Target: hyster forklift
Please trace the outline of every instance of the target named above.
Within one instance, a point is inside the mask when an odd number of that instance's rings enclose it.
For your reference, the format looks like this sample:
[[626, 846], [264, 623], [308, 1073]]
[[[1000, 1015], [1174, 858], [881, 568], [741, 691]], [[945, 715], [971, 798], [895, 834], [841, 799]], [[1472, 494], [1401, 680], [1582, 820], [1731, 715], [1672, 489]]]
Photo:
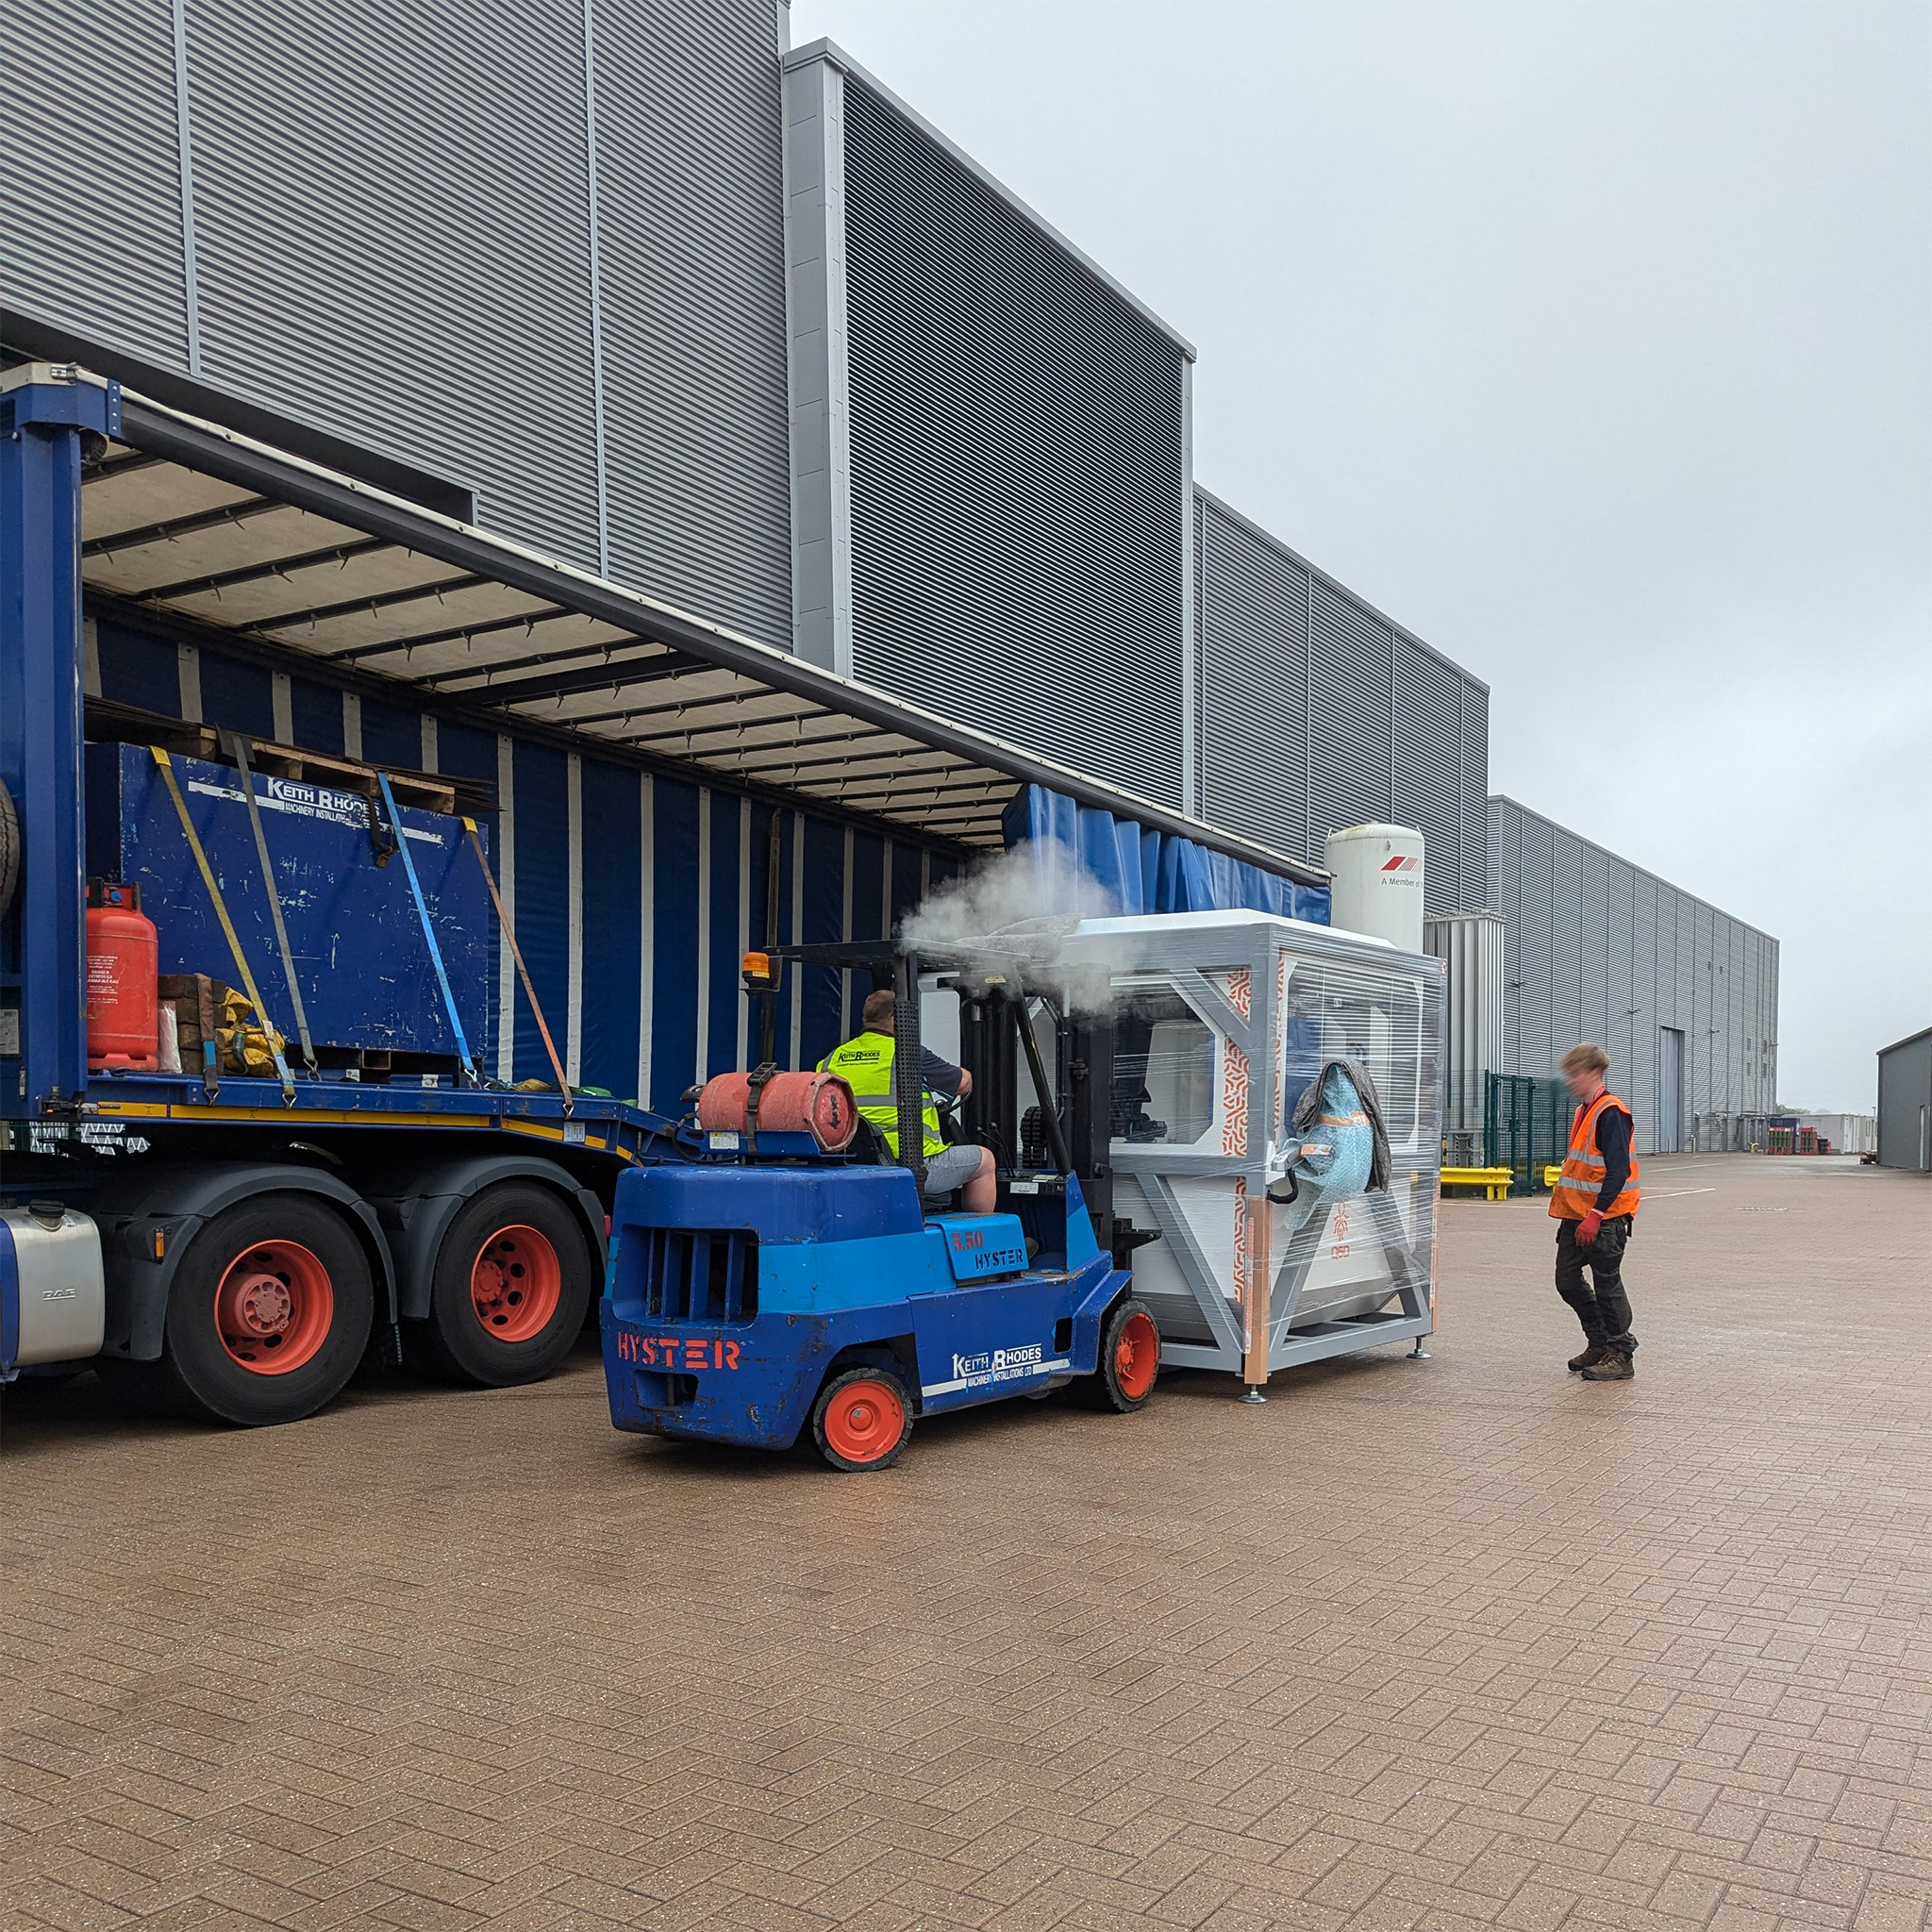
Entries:
[[[1064, 1386], [1103, 1410], [1139, 1409], [1164, 1364], [1239, 1375], [1245, 1401], [1259, 1402], [1274, 1370], [1402, 1341], [1420, 1360], [1434, 1320], [1434, 1224], [1440, 1163], [1443, 964], [1371, 939], [1261, 912], [1234, 910], [1030, 922], [941, 949], [885, 942], [786, 946], [746, 956], [746, 987], [760, 1007], [761, 1065], [693, 1088], [680, 1142], [693, 1159], [625, 1174], [617, 1187], [602, 1333], [613, 1421], [625, 1429], [783, 1449], [809, 1426], [824, 1456], [841, 1470], [882, 1469], [901, 1452], [915, 1417]], [[896, 1159], [856, 1110], [850, 1088], [828, 1073], [777, 1072], [774, 1046], [780, 974], [824, 967], [894, 991]], [[942, 1043], [974, 1076], [956, 1130], [995, 1155], [998, 1211], [970, 1216], [923, 1199], [922, 1032]], [[951, 1047], [949, 995], [958, 995], [958, 1046]]]
[[[781, 1450], [808, 1425], [825, 1460], [843, 1472], [885, 1469], [903, 1451], [916, 1417], [1074, 1385], [1097, 1409], [1137, 1411], [1154, 1391], [1161, 1342], [1152, 1313], [1131, 1293], [1130, 1255], [1155, 1235], [1114, 1216], [1108, 1163], [1113, 1021], [1069, 1013], [1063, 986], [1033, 972], [1038, 952], [1020, 936], [935, 955], [881, 943], [793, 945], [745, 957], [745, 987], [761, 1008], [764, 1064], [691, 1090], [701, 1160], [631, 1172], [618, 1186], [602, 1326], [611, 1417], [624, 1429]], [[894, 991], [896, 1160], [834, 1075], [778, 1072], [772, 1052], [782, 961], [863, 974]], [[960, 1062], [973, 1076], [955, 1131], [994, 1151], [1000, 1174], [1000, 1212], [942, 1212], [923, 1198], [924, 1150], [921, 974], [935, 972], [960, 1002]], [[1054, 1028], [1057, 1069], [1049, 1074], [1037, 1025]], [[1033, 1098], [1023, 1107], [1018, 1065], [1024, 1059]]]

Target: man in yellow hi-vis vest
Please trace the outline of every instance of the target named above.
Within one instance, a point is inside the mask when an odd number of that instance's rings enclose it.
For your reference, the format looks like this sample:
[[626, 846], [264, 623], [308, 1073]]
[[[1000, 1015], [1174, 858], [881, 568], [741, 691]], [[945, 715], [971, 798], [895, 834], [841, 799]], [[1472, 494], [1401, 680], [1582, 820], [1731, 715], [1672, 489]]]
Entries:
[[[1630, 1108], [1605, 1086], [1610, 1059], [1601, 1047], [1588, 1041], [1570, 1048], [1558, 1061], [1568, 1086], [1577, 1103], [1565, 1157], [1549, 1210], [1557, 1221], [1556, 1279], [1558, 1292], [1577, 1315], [1586, 1335], [1586, 1348], [1567, 1365], [1591, 1381], [1631, 1380], [1636, 1340], [1630, 1331], [1631, 1308], [1622, 1279], [1622, 1262], [1641, 1200]], [[1586, 1265], [1593, 1280], [1585, 1281]]]
[[[924, 1196], [941, 1199], [960, 1190], [963, 1211], [978, 1214], [994, 1212], [997, 1205], [996, 1167], [991, 1150], [968, 1143], [948, 1144], [942, 1138], [935, 1094], [963, 1098], [971, 1090], [971, 1074], [926, 1049], [922, 1054], [923, 1114], [925, 1167]], [[851, 1087], [860, 1115], [874, 1126], [895, 1159], [899, 1150], [894, 1068], [896, 1050], [893, 992], [885, 989], [869, 994], [861, 1010], [863, 1032], [827, 1056], [819, 1068], [841, 1075]]]

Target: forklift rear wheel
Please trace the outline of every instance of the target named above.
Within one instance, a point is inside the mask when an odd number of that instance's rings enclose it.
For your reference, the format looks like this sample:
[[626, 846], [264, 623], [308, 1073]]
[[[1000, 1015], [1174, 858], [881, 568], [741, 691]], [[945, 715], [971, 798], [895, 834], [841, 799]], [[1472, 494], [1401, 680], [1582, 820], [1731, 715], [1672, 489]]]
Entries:
[[1124, 1413], [1140, 1409], [1149, 1400], [1157, 1378], [1161, 1346], [1158, 1329], [1147, 1305], [1131, 1295], [1115, 1302], [1103, 1322], [1096, 1373], [1077, 1385], [1090, 1407]]
[[813, 1412], [813, 1434], [824, 1457], [838, 1470], [857, 1473], [885, 1469], [897, 1459], [910, 1436], [911, 1417], [905, 1388], [890, 1371], [856, 1367], [834, 1377], [820, 1394]]
[[196, 1232], [170, 1289], [161, 1359], [151, 1363], [102, 1362], [104, 1381], [142, 1407], [249, 1426], [287, 1423], [311, 1414], [338, 1395], [362, 1359], [374, 1320], [375, 1290], [368, 1257], [342, 1216], [314, 1197], [289, 1193], [261, 1195], [231, 1207]]
[[484, 1190], [456, 1214], [441, 1244], [435, 1268], [428, 1320], [407, 1324], [406, 1342], [412, 1363], [441, 1380], [489, 1387], [508, 1387], [537, 1381], [554, 1372], [583, 1326], [591, 1291], [592, 1265], [588, 1241], [573, 1211], [555, 1191], [532, 1182], [509, 1182]]

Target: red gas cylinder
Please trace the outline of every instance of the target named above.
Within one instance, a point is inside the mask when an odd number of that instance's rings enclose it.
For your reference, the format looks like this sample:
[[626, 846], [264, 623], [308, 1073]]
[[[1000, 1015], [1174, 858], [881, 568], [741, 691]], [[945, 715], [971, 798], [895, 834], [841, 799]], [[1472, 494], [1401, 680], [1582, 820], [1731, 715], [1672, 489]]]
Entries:
[[[758, 1124], [760, 1132], [810, 1133], [820, 1147], [837, 1153], [849, 1145], [857, 1129], [857, 1110], [849, 1085], [840, 1076], [824, 1072], [780, 1072], [770, 1076], [760, 1091]], [[750, 1075], [741, 1072], [716, 1075], [703, 1088], [698, 1104], [698, 1124], [705, 1131], [744, 1132], [747, 1127]]]
[[86, 917], [87, 977], [87, 1044], [90, 1070], [156, 1071], [158, 1064], [158, 934], [155, 925], [141, 912], [139, 886], [90, 881]]

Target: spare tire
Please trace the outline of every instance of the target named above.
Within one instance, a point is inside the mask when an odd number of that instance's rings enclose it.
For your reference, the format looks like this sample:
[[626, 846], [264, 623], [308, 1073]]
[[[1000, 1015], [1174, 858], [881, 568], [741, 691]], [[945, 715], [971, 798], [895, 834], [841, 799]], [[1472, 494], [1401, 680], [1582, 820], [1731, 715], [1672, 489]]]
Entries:
[[21, 852], [21, 837], [19, 822], [10, 795], [4, 782], [0, 780], [0, 918], [10, 909], [18, 884]]

